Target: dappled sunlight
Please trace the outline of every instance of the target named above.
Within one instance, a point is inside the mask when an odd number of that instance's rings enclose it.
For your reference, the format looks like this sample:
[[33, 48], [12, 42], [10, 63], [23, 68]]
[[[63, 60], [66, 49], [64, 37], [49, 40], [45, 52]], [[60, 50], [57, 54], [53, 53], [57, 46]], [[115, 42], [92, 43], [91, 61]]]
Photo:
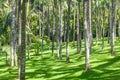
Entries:
[[[84, 49], [82, 49], [82, 54], [77, 54], [76, 52], [76, 48], [72, 47], [71, 47], [70, 52], [70, 62], [68, 63], [66, 63], [66, 52], [64, 47], [62, 53], [63, 58], [62, 60], [58, 60], [57, 54], [54, 55], [56, 56], [51, 56], [51, 51], [49, 50], [44, 51], [43, 56], [42, 58], [41, 55], [35, 55], [34, 51], [32, 49], [30, 52], [31, 58], [30, 60], [26, 59], [26, 80], [74, 80], [72, 79], [77, 80], [119, 80], [120, 78], [120, 61], [119, 50], [119, 46], [115, 47], [116, 51], [116, 56], [111, 56], [110, 53], [110, 48], [108, 44], [106, 43], [104, 44], [107, 44], [102, 52], [99, 44], [98, 46], [94, 45], [92, 48], [92, 53], [90, 59], [90, 63], [91, 68], [89, 71], [85, 71], [85, 61], [84, 63], [85, 58], [84, 55], [85, 57]], [[5, 65], [5, 56], [2, 55], [0, 59], [1, 62], [0, 67], [0, 78], [3, 77], [5, 78], [0, 79], [1, 80], [13, 80], [17, 78], [17, 70], [18, 72], [17, 66], [15, 67], [10, 67]], [[71, 46], [74, 44], [72, 42]], [[54, 52], [56, 53], [56, 51]]]

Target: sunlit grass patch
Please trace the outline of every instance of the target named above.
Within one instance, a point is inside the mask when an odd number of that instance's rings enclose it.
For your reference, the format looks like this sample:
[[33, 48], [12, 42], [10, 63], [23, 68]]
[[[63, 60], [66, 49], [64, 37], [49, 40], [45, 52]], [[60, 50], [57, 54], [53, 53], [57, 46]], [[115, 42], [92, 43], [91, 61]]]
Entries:
[[[31, 57], [31, 58], [29, 61], [26, 53], [26, 80], [119, 80], [120, 78], [120, 44], [118, 40], [115, 41], [115, 52], [116, 56], [111, 56], [110, 51], [110, 44], [108, 44], [107, 39], [105, 39], [105, 43], [104, 50], [102, 50], [102, 44], [99, 40], [99, 44], [97, 45], [95, 44], [95, 40], [94, 40], [91, 52], [92, 52], [90, 56], [90, 62], [91, 70], [87, 71], [85, 71], [85, 53], [84, 44], [82, 41], [82, 51], [81, 55], [79, 54], [77, 54], [77, 50], [75, 44], [76, 42], [73, 43], [72, 41], [70, 44], [70, 63], [67, 63], [66, 60], [66, 55], [65, 44], [64, 42], [63, 47], [64, 45], [62, 53], [63, 59], [60, 61], [59, 59], [58, 61], [57, 50], [55, 47], [55, 53], [53, 57], [50, 49], [49, 51], [46, 44], [45, 49], [42, 56], [41, 52], [39, 52], [39, 55], [36, 55], [34, 51], [36, 50], [32, 49], [30, 53]], [[15, 67], [6, 66], [5, 61], [5, 55], [0, 55], [0, 80], [16, 80], [18, 74], [18, 70], [17, 66]]]

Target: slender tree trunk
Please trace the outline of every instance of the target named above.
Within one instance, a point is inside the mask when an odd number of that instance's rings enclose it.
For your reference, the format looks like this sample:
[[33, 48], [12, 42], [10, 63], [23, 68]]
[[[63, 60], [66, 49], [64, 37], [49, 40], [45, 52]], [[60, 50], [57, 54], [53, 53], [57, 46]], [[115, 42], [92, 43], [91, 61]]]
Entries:
[[62, 7], [61, 0], [59, 2], [59, 60], [62, 60]]
[[115, 12], [114, 15], [115, 13], [115, 17], [114, 20], [115, 20], [114, 23], [114, 40], [116, 40], [116, 10], [115, 8]]
[[[41, 36], [41, 21], [40, 17], [41, 19], [40, 11], [39, 9], [38, 16], [39, 16], [38, 19], [39, 31], [39, 36]], [[40, 0], [39, 3], [39, 7], [41, 7], [40, 4]]]
[[19, 0], [18, 3], [18, 79], [20, 79], [20, 65], [21, 61], [20, 63], [21, 55], [21, 0]]
[[28, 59], [30, 59], [30, 37], [28, 33], [27, 38], [28, 47], [27, 45], [28, 53]]
[[[49, 40], [50, 38], [50, 12], [49, 8], [50, 6], [48, 4], [48, 20], [47, 25], [47, 29], [48, 33], [47, 31], [48, 35], [47, 33]], [[48, 48], [50, 51], [50, 44], [48, 44]]]
[[90, 30], [89, 28], [90, 36], [89, 35], [90, 39], [90, 47], [89, 45], [90, 49], [90, 53], [91, 53], [92, 45], [92, 36], [93, 38], [92, 33], [92, 18], [91, 13], [92, 7], [91, 9], [92, 5], [92, 0], [89, 0], [89, 26]]
[[11, 66], [13, 66], [17, 65], [17, 61], [16, 50], [16, 26], [15, 28], [16, 24], [16, 2], [17, 1], [13, 0], [13, 2], [12, 6], [13, 4], [12, 9], [12, 20], [11, 33]]
[[108, 8], [109, 6], [108, 11], [108, 45], [110, 42], [110, 27], [111, 15], [111, 8], [110, 3], [112, 2], [109, 2]]
[[67, 20], [67, 24], [66, 37], [66, 62], [70, 62], [69, 53], [69, 35], [70, 23], [70, 4], [71, 0], [67, 0], [68, 8], [68, 13]]
[[110, 46], [111, 44], [111, 55], [114, 56], [115, 55], [114, 46], [114, 30], [115, 18], [115, 11], [116, 5], [116, 1], [112, 0], [110, 1], [112, 1], [111, 14], [110, 27], [110, 36], [111, 40], [110, 38], [111, 42]]
[[99, 39], [102, 39], [102, 25], [101, 27], [102, 21], [102, 10], [103, 9], [99, 8]]
[[120, 39], [120, 17], [119, 15], [118, 26], [118, 35]]
[[102, 50], [104, 50], [104, 28], [102, 28]]
[[54, 12], [55, 16], [55, 33], [56, 45], [57, 48], [56, 49], [57, 55], [59, 59], [59, 28], [58, 30], [59, 26], [58, 28], [59, 24], [58, 23], [59, 19], [57, 14], [59, 14], [58, 11], [58, 0], [54, 0], [55, 14]]
[[102, 29], [102, 50], [104, 50], [104, 18], [105, 12], [103, 8], [102, 13], [101, 17], [102, 15], [101, 19], [102, 23], [101, 27]]
[[100, 13], [99, 11], [98, 18], [98, 31], [99, 39], [98, 40], [102, 39], [101, 38], [101, 24], [100, 17]]
[[96, 18], [96, 45], [98, 45], [98, 35], [99, 37], [98, 30], [98, 25], [99, 19], [98, 20], [98, 15], [97, 11], [98, 13], [98, 9], [97, 7]]
[[55, 29], [54, 31], [55, 25], [55, 18], [54, 13], [55, 15], [54, 9], [54, 5], [53, 7], [53, 14], [52, 18], [53, 16], [52, 20], [53, 18], [52, 29], [52, 56], [54, 56], [54, 41]]
[[75, 41], [75, 33], [76, 21], [76, 5], [74, 5], [74, 17], [73, 30], [73, 41]]
[[42, 29], [41, 27], [42, 33], [42, 39], [41, 48], [42, 46], [41, 53], [43, 57], [44, 45], [44, 6], [43, 4], [43, 8], [42, 17]]
[[108, 20], [108, 43], [110, 43], [110, 15], [109, 13]]
[[80, 32], [81, 34], [80, 29], [80, 2], [79, 0], [77, 7], [78, 5], [77, 12], [77, 53], [80, 54], [81, 52], [81, 36]]
[[39, 13], [39, 36], [41, 36], [41, 27], [40, 16], [40, 11]]
[[64, 42], [66, 42], [66, 13], [65, 15], [66, 12], [64, 10]]
[[84, 26], [85, 40], [85, 52], [86, 50], [85, 59], [85, 70], [89, 70], [90, 68], [90, 63], [89, 59], [90, 55], [90, 45], [89, 40], [90, 42], [90, 36], [89, 38], [90, 34], [89, 28], [90, 30], [89, 26], [90, 28], [89, 23], [89, 0], [85, 0], [83, 1], [84, 11]]
[[26, 62], [25, 64], [26, 60], [26, 43], [25, 45], [26, 32], [25, 33], [26, 29], [26, 8], [27, 0], [23, 0], [22, 5], [22, 20], [21, 33], [21, 38], [20, 51], [20, 80], [25, 80], [25, 70]]
[[98, 45], [98, 23], [96, 23], [96, 45]]
[[8, 60], [8, 52], [7, 54], [8, 48], [8, 42], [6, 40], [6, 65], [9, 65]]
[[[27, 21], [26, 21], [29, 28], [30, 26], [30, 17], [29, 19], [30, 13], [30, 0], [28, 0], [27, 3], [27, 11], [26, 15], [27, 17]], [[28, 59], [30, 59], [30, 34], [29, 33], [27, 34], [26, 35], [27, 46], [28, 54]]]

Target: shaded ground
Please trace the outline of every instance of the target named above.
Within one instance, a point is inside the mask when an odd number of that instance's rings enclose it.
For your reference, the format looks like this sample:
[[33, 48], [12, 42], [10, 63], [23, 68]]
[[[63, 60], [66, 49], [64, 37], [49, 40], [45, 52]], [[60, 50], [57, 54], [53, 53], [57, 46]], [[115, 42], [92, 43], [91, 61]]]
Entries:
[[[110, 50], [109, 43], [108, 45], [106, 40], [105, 44], [105, 48], [102, 52], [101, 47], [101, 43], [97, 46], [93, 43], [92, 53], [91, 56], [90, 61], [91, 59], [91, 70], [86, 72], [85, 70], [84, 72], [84, 65], [85, 67], [84, 60], [84, 50], [83, 48], [82, 55], [78, 55], [76, 52], [75, 46], [71, 46], [70, 49], [70, 63], [66, 63], [65, 60], [65, 48], [63, 51], [63, 60], [61, 61], [57, 60], [57, 56], [51, 57], [51, 51], [44, 51], [43, 59], [40, 54], [36, 56], [34, 53], [31, 53], [31, 60], [27, 60], [26, 63], [26, 80], [120, 80], [120, 45], [119, 41], [116, 41], [115, 48], [116, 52], [116, 56], [114, 57], [110, 56]], [[9, 67], [5, 65], [5, 55], [1, 54], [0, 57], [0, 80], [16, 80], [17, 76], [17, 67]], [[30, 51], [32, 52], [32, 50]], [[2, 51], [1, 52], [2, 54]]]

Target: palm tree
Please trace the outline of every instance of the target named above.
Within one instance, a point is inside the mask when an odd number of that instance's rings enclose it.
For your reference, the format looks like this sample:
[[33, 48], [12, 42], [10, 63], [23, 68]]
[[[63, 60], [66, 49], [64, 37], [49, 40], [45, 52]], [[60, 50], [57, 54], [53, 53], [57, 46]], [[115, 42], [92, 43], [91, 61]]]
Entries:
[[80, 1], [78, 0], [77, 7], [78, 5], [77, 12], [77, 53], [80, 54], [81, 52], [81, 34], [80, 21]]
[[62, 5], [61, 0], [59, 2], [59, 60], [62, 60]]
[[70, 6], [71, 0], [67, 0], [68, 9], [67, 20], [67, 24], [66, 37], [66, 62], [70, 62], [69, 53], [69, 35], [70, 23]]
[[84, 29], [85, 43], [85, 52], [86, 50], [85, 59], [85, 70], [89, 70], [90, 68], [90, 63], [89, 59], [90, 55], [90, 33], [89, 28], [90, 30], [89, 26], [90, 28], [89, 23], [89, 19], [90, 21], [89, 16], [89, 0], [85, 0], [83, 1], [84, 13]]
[[20, 56], [20, 65], [19, 63], [20, 69], [20, 80], [25, 80], [25, 66], [26, 56], [25, 52], [26, 54], [26, 46], [25, 42], [26, 34], [26, 6], [27, 0], [23, 0], [22, 5], [22, 9], [21, 7], [22, 13], [22, 19], [21, 32], [21, 40], [20, 49], [19, 47], [20, 51], [20, 54], [19, 52]]
[[115, 31], [114, 33], [115, 29], [114, 31], [115, 18], [115, 13], [116, 5], [116, 1], [115, 0], [111, 0], [112, 3], [111, 10], [110, 23], [110, 39], [111, 43], [110, 41], [111, 49], [111, 55], [114, 56], [115, 55], [114, 48], [114, 35]]
[[52, 56], [54, 56], [54, 46], [55, 36], [54, 38], [55, 34], [55, 28], [54, 30], [55, 26], [55, 5], [53, 3], [53, 13], [52, 18], [53, 16], [52, 21], [53, 21], [52, 26]]
[[18, 77], [20, 80], [20, 59], [21, 55], [20, 57], [21, 53], [21, 0], [19, 0], [18, 2], [17, 0], [18, 10]]
[[16, 63], [17, 59], [16, 54], [16, 26], [15, 28], [16, 24], [16, 1], [15, 0], [11, 1], [13, 2], [12, 7], [12, 18], [11, 31], [11, 45], [10, 46], [11, 50], [10, 48], [11, 52], [11, 66], [13, 66], [17, 65], [17, 61]]
[[90, 39], [90, 52], [91, 54], [92, 42], [92, 20], [91, 11], [92, 7], [91, 9], [92, 5], [91, 7], [92, 3], [92, 0], [89, 0], [89, 27], [90, 37], [89, 35]]

